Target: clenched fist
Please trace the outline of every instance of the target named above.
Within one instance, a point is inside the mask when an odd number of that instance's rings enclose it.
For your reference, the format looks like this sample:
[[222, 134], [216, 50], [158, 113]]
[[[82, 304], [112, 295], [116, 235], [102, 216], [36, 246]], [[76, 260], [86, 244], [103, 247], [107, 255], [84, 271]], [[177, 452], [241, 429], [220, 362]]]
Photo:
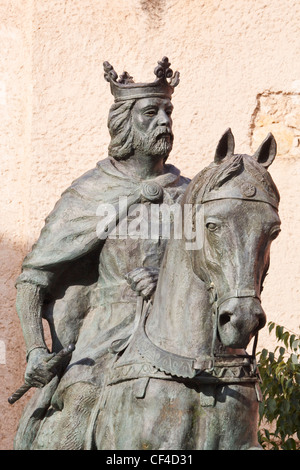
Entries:
[[137, 268], [127, 274], [125, 277], [131, 288], [144, 298], [147, 299], [153, 294], [156, 288], [159, 273], [159, 269], [152, 267], [140, 267], [142, 268]]
[[33, 387], [41, 388], [48, 383], [52, 379], [55, 374], [55, 372], [49, 369], [48, 361], [53, 358], [56, 354], [48, 353], [46, 349], [41, 348], [37, 348], [30, 352], [28, 359], [28, 362], [25, 374], [25, 382]]

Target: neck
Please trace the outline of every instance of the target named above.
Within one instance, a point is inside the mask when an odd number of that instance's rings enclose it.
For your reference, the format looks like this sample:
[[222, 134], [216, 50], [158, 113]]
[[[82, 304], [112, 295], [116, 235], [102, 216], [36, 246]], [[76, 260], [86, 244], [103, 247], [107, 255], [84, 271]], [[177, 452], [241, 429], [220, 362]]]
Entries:
[[135, 151], [134, 155], [127, 160], [121, 161], [123, 160], [115, 161], [114, 163], [117, 168], [126, 173], [131, 175], [136, 178], [141, 180], [154, 178], [161, 175], [165, 172], [165, 165], [164, 163], [166, 156], [155, 156], [149, 155]]
[[[170, 352], [188, 357], [209, 357], [211, 352], [212, 333], [213, 329], [211, 306], [207, 290], [204, 284], [192, 271], [190, 260], [182, 245], [182, 240], [170, 240], [168, 244], [161, 269], [158, 283], [154, 298], [153, 307], [146, 323], [146, 331], [150, 339], [159, 347]], [[181, 280], [177, 273], [187, 273]]]

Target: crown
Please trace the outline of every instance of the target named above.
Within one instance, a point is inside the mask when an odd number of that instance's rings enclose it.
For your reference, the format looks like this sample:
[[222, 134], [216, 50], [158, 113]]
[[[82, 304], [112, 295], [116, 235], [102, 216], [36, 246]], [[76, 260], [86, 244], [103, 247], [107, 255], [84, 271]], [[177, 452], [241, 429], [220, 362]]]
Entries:
[[155, 81], [151, 83], [135, 83], [127, 71], [122, 73], [119, 78], [115, 70], [109, 62], [104, 62], [103, 65], [105, 73], [103, 74], [106, 81], [110, 82], [111, 92], [115, 98], [115, 102], [132, 99], [136, 99], [148, 97], [171, 98], [175, 88], [179, 82], [179, 72], [172, 73], [174, 72], [170, 69], [170, 63], [167, 57], [163, 57], [161, 61], [158, 62], [158, 66], [154, 69], [154, 73], [157, 77]]

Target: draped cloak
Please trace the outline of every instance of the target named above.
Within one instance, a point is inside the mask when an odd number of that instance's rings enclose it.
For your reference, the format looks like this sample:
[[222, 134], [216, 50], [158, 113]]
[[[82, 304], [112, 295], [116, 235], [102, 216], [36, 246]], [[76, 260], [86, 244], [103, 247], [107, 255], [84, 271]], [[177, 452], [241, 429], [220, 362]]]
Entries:
[[[71, 359], [61, 378], [55, 395], [58, 403], [62, 390], [76, 382], [86, 382], [101, 386], [107, 361], [109, 347], [113, 341], [126, 337], [131, 334], [134, 322], [137, 294], [130, 288], [125, 278], [126, 273], [135, 268], [151, 266], [159, 268], [167, 241], [157, 240], [147, 240], [109, 239], [107, 227], [99, 227], [98, 207], [108, 205], [115, 207], [114, 221], [119, 224], [128, 208], [137, 203], [161, 202], [171, 205], [180, 201], [190, 180], [180, 175], [180, 171], [172, 165], [165, 164], [165, 173], [153, 179], [141, 180], [122, 172], [114, 166], [113, 160], [108, 158], [99, 162], [96, 167], [75, 180], [63, 194], [45, 221], [45, 225], [37, 242], [24, 260], [21, 273], [15, 285], [28, 282], [41, 286], [45, 293], [42, 315], [49, 322], [52, 339], [52, 351], [56, 352], [71, 343], [75, 343], [76, 347]], [[39, 391], [28, 405], [26, 415], [31, 416], [34, 409], [42, 409], [57, 388], [58, 378]], [[154, 182], [162, 191], [162, 197], [160, 201], [149, 200], [144, 187]], [[120, 213], [120, 197], [128, 201], [124, 214]], [[20, 426], [24, 429], [25, 422]]]

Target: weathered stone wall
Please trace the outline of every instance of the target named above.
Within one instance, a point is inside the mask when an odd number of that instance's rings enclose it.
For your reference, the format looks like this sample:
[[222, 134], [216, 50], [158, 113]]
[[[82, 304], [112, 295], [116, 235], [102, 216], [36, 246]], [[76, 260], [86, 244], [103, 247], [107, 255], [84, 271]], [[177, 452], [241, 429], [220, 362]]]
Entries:
[[[22, 383], [25, 364], [25, 349], [15, 307], [14, 281], [20, 270], [22, 260], [39, 234], [45, 218], [64, 189], [76, 178], [106, 156], [109, 139], [106, 123], [108, 110], [112, 100], [107, 82], [103, 80], [102, 61], [109, 60], [120, 74], [125, 68], [138, 81], [151, 81], [156, 62], [166, 55], [181, 74], [181, 81], [173, 97], [175, 142], [170, 161], [181, 168], [185, 175], [192, 177], [212, 160], [218, 138], [230, 126], [236, 138], [236, 151], [243, 153], [252, 153], [270, 130], [278, 141], [278, 157], [270, 169], [281, 193], [282, 234], [273, 246], [270, 272], [265, 284], [263, 303], [269, 318], [296, 331], [299, 323], [300, 233], [299, 209], [300, 137], [300, 91], [299, 36], [300, 6], [298, 0], [207, 0], [13, 0], [0, 0], [0, 117], [1, 180], [0, 347], [1, 406], [0, 449], [10, 449], [18, 420], [27, 397], [9, 408], [7, 397]], [[260, 335], [260, 345], [272, 346], [266, 332]]]
[[29, 226], [30, 179], [31, 129], [32, 65], [31, 61], [32, 39], [31, 23], [32, 19], [32, 8], [30, 2], [15, 1], [17, 2], [1, 1], [0, 6], [0, 160], [1, 183], [0, 195], [0, 294], [1, 298], [0, 307], [0, 382], [1, 386], [0, 399], [0, 449], [11, 449], [13, 437], [23, 404], [19, 404], [15, 407], [9, 407], [7, 403], [7, 398], [17, 385], [23, 383], [23, 374], [22, 369], [25, 365], [24, 352], [24, 346], [15, 310], [15, 293], [14, 282], [19, 272], [22, 259], [29, 248], [28, 240]]

